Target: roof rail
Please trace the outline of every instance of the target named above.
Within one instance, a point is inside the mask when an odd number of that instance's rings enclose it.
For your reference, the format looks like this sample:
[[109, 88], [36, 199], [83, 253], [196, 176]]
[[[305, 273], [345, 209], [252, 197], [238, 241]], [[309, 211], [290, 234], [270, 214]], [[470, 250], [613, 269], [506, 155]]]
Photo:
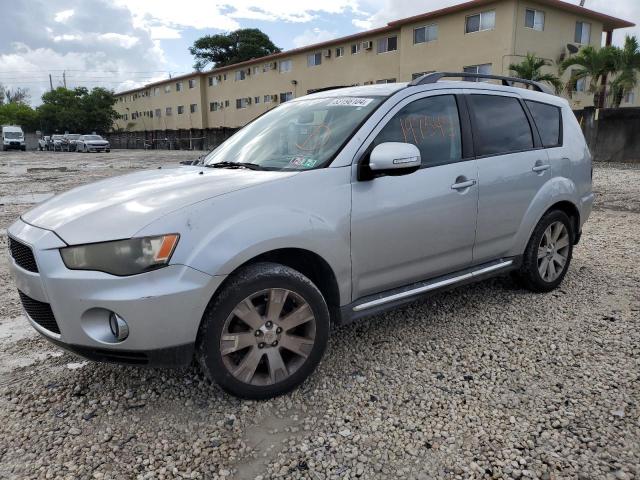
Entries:
[[415, 79], [408, 84], [408, 86], [414, 86], [432, 84], [443, 78], [462, 78], [485, 79], [500, 80], [503, 86], [513, 86], [513, 83], [521, 83], [521, 84], [533, 86], [536, 91], [554, 95], [553, 91], [545, 85], [539, 82], [520, 78], [486, 74], [479, 73], [457, 72], [432, 72], [424, 75]]

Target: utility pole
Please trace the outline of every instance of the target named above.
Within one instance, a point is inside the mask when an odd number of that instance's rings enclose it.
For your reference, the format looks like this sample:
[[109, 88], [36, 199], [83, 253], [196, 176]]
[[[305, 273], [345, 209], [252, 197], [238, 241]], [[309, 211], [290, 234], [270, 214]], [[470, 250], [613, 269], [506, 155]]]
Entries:
[[66, 77], [66, 71], [63, 71], [63, 84], [65, 89], [67, 88]]
[[52, 93], [53, 91], [52, 78], [51, 74], [49, 74], [50, 85], [50, 89]]

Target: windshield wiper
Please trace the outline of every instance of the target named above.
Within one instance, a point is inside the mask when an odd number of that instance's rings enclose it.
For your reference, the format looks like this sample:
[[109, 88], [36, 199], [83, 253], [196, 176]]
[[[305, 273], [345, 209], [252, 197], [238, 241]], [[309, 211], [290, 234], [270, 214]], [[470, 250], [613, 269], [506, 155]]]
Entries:
[[211, 168], [245, 168], [253, 170], [264, 170], [264, 168], [260, 165], [248, 162], [236, 162], [224, 161], [205, 165], [206, 167]]

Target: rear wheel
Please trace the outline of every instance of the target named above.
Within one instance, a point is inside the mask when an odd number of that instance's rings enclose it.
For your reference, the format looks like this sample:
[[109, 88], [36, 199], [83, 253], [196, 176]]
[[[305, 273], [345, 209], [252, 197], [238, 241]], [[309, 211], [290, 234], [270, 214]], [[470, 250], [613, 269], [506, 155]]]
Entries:
[[555, 210], [546, 214], [540, 221], [532, 234], [523, 257], [523, 263], [519, 273], [520, 278], [528, 289], [538, 292], [545, 292], [555, 289], [562, 281], [567, 272], [572, 256], [574, 234], [570, 218], [562, 211]]
[[297, 271], [282, 265], [271, 263], [260, 263], [243, 268], [234, 276], [215, 299], [211, 302], [204, 315], [197, 344], [197, 358], [205, 374], [229, 393], [243, 398], [262, 399], [280, 395], [296, 387], [310, 375], [319, 363], [326, 347], [329, 333], [329, 312], [325, 301], [320, 291], [309, 279]]

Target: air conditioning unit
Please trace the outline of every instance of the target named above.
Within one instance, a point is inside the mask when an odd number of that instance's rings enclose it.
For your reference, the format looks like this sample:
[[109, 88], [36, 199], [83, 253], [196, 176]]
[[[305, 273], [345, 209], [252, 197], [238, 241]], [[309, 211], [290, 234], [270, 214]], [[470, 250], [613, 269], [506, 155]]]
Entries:
[[362, 48], [366, 50], [368, 50], [372, 49], [372, 41], [365, 41], [363, 42], [362, 43]]
[[246, 100], [246, 102], [249, 106], [252, 102], [252, 101], [251, 97], [247, 97]]
[[270, 96], [272, 97], [272, 102], [277, 102], [278, 100], [278, 96], [277, 94], [275, 95]]
[[325, 49], [323, 52], [324, 57], [326, 58], [330, 58], [331, 56], [331, 49]]

